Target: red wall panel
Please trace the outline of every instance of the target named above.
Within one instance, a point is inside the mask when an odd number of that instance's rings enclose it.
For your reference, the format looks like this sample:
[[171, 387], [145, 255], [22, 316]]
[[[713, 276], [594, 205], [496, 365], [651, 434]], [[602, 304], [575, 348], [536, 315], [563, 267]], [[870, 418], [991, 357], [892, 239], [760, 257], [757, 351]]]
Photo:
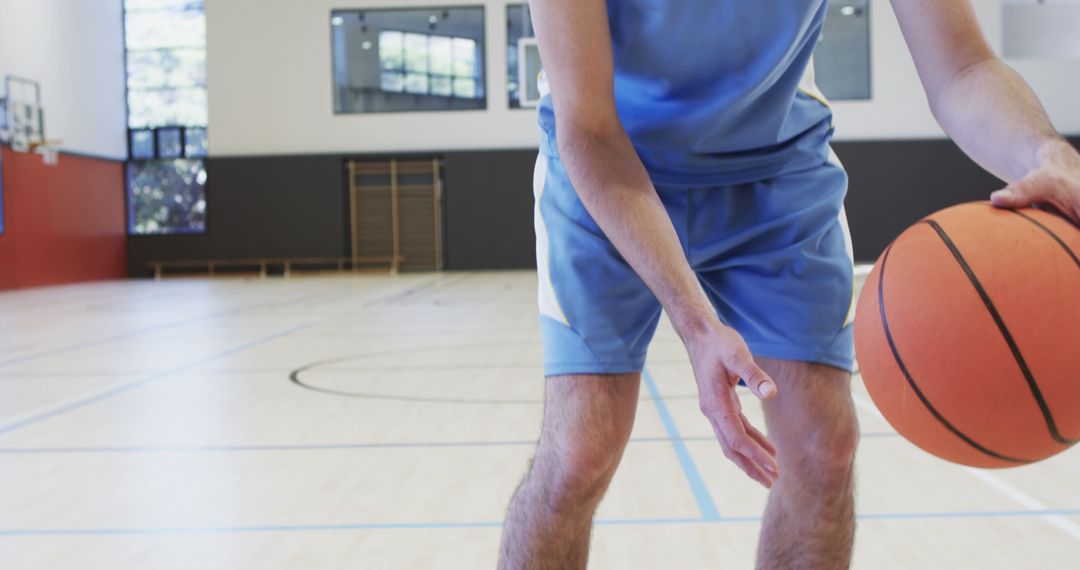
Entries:
[[46, 166], [39, 155], [13, 152], [3, 148], [3, 178], [5, 233], [0, 239], [0, 289], [7, 289], [106, 279], [120, 279], [126, 276], [124, 181], [124, 168], [121, 162], [66, 155], [61, 155], [58, 166]]

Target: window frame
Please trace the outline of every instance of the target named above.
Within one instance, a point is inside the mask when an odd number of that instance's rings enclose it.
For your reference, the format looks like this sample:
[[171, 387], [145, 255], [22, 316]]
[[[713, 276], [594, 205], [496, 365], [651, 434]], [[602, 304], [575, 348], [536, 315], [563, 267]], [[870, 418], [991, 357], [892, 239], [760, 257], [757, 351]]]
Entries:
[[[206, 235], [210, 229], [210, 194], [207, 183], [202, 183], [204, 208], [202, 228], [187, 228], [149, 233], [136, 232], [135, 215], [136, 202], [133, 198], [131, 169], [140, 163], [159, 162], [192, 161], [200, 162], [203, 172], [207, 171], [207, 156], [188, 156], [186, 140], [188, 129], [203, 129], [204, 133], [209, 131], [208, 119], [201, 124], [179, 125], [169, 122], [158, 125], [132, 127], [130, 98], [133, 93], [159, 91], [194, 89], [204, 91], [208, 102], [209, 96], [205, 75], [201, 84], [176, 86], [153, 89], [131, 89], [129, 83], [129, 53], [134, 53], [202, 50], [206, 55], [207, 41], [200, 46], [166, 46], [131, 50], [128, 46], [128, 12], [189, 12], [193, 10], [129, 10], [126, 0], [121, 1], [121, 45], [123, 52], [122, 64], [123, 74], [127, 157], [124, 163], [124, 203], [127, 238], [148, 239], [188, 235]], [[180, 129], [181, 145], [181, 156], [177, 158], [159, 158], [158, 129]], [[151, 133], [154, 147], [154, 159], [134, 158], [132, 141], [134, 131], [147, 131]], [[205, 19], [207, 3], [203, 0], [199, 10]]]
[[[462, 4], [399, 6], [379, 5], [330, 9], [328, 21], [329, 27], [328, 40], [330, 44], [329, 73], [331, 93], [332, 116], [364, 116], [409, 113], [479, 112], [490, 110], [490, 100], [488, 58], [489, 39], [487, 35], [487, 20], [488, 12], [486, 4], [462, 3]], [[483, 41], [457, 36], [450, 36], [442, 34], [419, 34], [422, 35], [466, 39], [477, 42], [479, 63], [474, 67], [482, 76], [472, 78], [478, 90], [482, 90], [483, 96], [473, 98], [411, 93], [403, 89], [401, 92], [389, 91], [387, 92], [422, 97], [440, 97], [453, 100], [482, 101], [483, 105], [475, 108], [428, 108], [394, 109], [371, 111], [355, 111], [343, 110], [339, 108], [337, 92], [339, 88], [335, 68], [337, 61], [337, 55], [335, 43], [335, 17], [349, 14], [394, 11], [439, 11], [457, 9], [476, 9], [480, 11], [484, 32]], [[414, 34], [419, 32], [404, 32], [400, 30], [385, 30]], [[431, 74], [428, 72], [429, 90]], [[380, 76], [383, 71], [380, 60]]]

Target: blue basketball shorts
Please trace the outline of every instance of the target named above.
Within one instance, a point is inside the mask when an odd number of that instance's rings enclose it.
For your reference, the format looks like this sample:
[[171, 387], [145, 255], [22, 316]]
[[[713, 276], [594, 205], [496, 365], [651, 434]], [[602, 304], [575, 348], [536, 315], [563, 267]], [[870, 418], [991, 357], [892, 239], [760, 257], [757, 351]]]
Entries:
[[[757, 182], [711, 187], [655, 187], [673, 223], [686, 256], [722, 321], [739, 332], [755, 356], [824, 364], [852, 371], [854, 363], [853, 323], [854, 301], [852, 248], [843, 206], [848, 177], [834, 156], [817, 167]], [[658, 300], [601, 231], [580, 200], [558, 158], [540, 154], [534, 176], [540, 318], [546, 376], [641, 372], [649, 345], [662, 313]]]

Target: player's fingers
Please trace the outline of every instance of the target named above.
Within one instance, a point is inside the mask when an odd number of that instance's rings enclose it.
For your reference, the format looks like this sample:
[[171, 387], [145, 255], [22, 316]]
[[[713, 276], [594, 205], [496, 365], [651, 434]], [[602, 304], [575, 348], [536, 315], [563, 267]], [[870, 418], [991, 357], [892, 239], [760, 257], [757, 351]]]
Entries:
[[1017, 191], [1015, 187], [1010, 186], [991, 193], [991, 201], [994, 206], [1002, 208], [1012, 208], [1025, 206], [1029, 203], [1022, 199], [1023, 194]]
[[725, 440], [718, 427], [714, 423], [714, 429], [720, 442], [724, 455], [738, 467], [742, 471], [751, 478], [767, 488], [771, 488], [775, 478], [758, 465], [745, 456], [735, 451]]
[[1009, 184], [1004, 188], [991, 193], [991, 201], [995, 206], [1009, 208], [1017, 208], [1029, 206], [1035, 202], [1054, 201], [1057, 186], [1042, 172], [1036, 171], [1021, 179]]
[[733, 452], [744, 457], [770, 475], [775, 477], [778, 473], [778, 466], [775, 459], [775, 450], [767, 448], [750, 436], [745, 428], [744, 419], [736, 396], [733, 389], [727, 389], [720, 397], [715, 409], [703, 409], [717, 432], [722, 444], [726, 444]]
[[743, 415], [742, 420], [745, 428], [750, 437], [754, 439], [757, 443], [772, 455], [776, 456], [776, 451], [775, 447], [767, 437], [749, 422], [749, 420]]
[[766, 372], [756, 365], [748, 351], [737, 356], [734, 362], [730, 363], [729, 370], [743, 379], [754, 394], [763, 400], [767, 400], [775, 397], [777, 390], [776, 385], [771, 378]]

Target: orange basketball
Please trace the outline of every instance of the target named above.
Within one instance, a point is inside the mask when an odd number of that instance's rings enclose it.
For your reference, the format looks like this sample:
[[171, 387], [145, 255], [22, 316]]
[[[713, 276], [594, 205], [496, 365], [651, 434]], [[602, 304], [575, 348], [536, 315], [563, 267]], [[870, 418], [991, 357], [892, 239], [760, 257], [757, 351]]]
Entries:
[[1038, 461], [1065, 450], [1080, 438], [1080, 230], [1064, 219], [1038, 210], [1002, 210], [982, 202], [958, 205], [933, 214], [905, 231], [882, 254], [864, 286], [858, 305], [855, 330], [857, 356], [865, 384], [879, 410], [899, 433], [926, 451], [953, 462], [978, 467], [1010, 467]]

